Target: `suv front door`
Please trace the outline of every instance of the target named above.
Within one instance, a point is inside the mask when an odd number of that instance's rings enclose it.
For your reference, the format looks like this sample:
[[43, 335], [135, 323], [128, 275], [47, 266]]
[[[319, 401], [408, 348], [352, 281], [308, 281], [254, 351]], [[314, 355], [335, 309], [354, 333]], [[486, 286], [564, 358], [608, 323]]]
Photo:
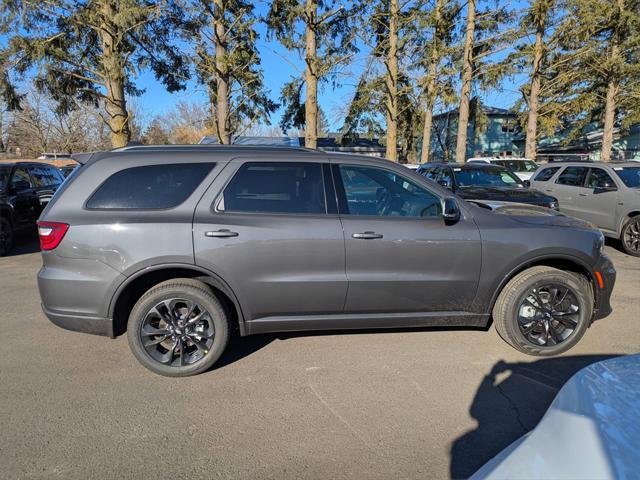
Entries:
[[453, 225], [446, 225], [442, 217], [442, 200], [425, 186], [407, 178], [394, 170], [375, 166], [337, 163], [332, 166], [338, 196], [346, 248], [346, 268], [349, 284], [345, 313], [426, 312], [459, 312], [468, 310], [475, 296], [481, 265], [481, 243], [478, 229], [473, 220], [463, 217]]
[[618, 187], [615, 182], [605, 169], [597, 167], [591, 167], [586, 177], [584, 186], [579, 193], [580, 198], [577, 215], [581, 218], [590, 222], [603, 229], [615, 231], [617, 223], [615, 214], [617, 206]]
[[[238, 297], [245, 319], [249, 322], [262, 319], [265, 326], [278, 324], [280, 329], [287, 330], [285, 317], [342, 314], [347, 289], [343, 232], [335, 204], [335, 195], [326, 195], [329, 202], [325, 201], [324, 185], [330, 172], [328, 163], [301, 161], [274, 161], [253, 159], [233, 159], [215, 180], [196, 208], [193, 230], [196, 263], [216, 273], [226, 281]], [[255, 323], [252, 331], [259, 331]]]

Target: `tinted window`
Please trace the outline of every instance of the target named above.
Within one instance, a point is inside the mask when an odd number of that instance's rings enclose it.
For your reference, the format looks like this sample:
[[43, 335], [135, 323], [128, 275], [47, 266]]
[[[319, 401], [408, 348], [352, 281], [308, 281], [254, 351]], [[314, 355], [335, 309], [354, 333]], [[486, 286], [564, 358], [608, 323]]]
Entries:
[[615, 182], [611, 178], [609, 174], [605, 170], [598, 168], [590, 168], [585, 185], [588, 188], [600, 188], [610, 186], [615, 186]]
[[183, 164], [172, 164], [154, 165], [130, 168], [117, 172], [107, 179], [94, 193], [85, 205], [90, 209], [163, 209], [175, 207], [185, 201], [211, 170], [215, 164], [209, 163], [187, 163]]
[[499, 164], [508, 168], [515, 172], [534, 172], [538, 167], [536, 163], [532, 161], [528, 160], [506, 160], [499, 163]]
[[354, 215], [417, 217], [441, 217], [441, 203], [439, 198], [435, 195], [402, 176], [386, 170], [368, 167], [341, 165], [340, 172], [346, 197], [348, 213]]
[[640, 167], [613, 167], [614, 170], [627, 187], [632, 188], [640, 188]]
[[4, 189], [6, 186], [10, 172], [10, 168], [4, 167], [0, 167], [0, 189]]
[[29, 170], [35, 187], [45, 187], [59, 184], [61, 182], [57, 174], [57, 170], [52, 167], [44, 166], [40, 166], [30, 167]]
[[545, 168], [540, 171], [533, 179], [535, 181], [547, 181], [561, 168], [559, 167], [548, 167], [550, 168]]
[[224, 204], [220, 206], [224, 211], [233, 212], [299, 213], [318, 214], [326, 213], [323, 178], [320, 164], [314, 163], [279, 162], [263, 162], [258, 163], [246, 163], [238, 171], [225, 189], [223, 196]]
[[28, 171], [24, 168], [16, 168], [12, 177], [12, 186], [19, 190], [32, 188], [31, 180]]
[[587, 167], [573, 167], [569, 166], [560, 175], [556, 183], [564, 185], [573, 186], [582, 186], [587, 171]]
[[459, 187], [472, 186], [502, 187], [507, 186], [514, 187], [522, 184], [521, 180], [504, 167], [494, 167], [489, 166], [485, 167], [481, 167], [465, 168], [457, 167], [453, 169], [456, 181]]

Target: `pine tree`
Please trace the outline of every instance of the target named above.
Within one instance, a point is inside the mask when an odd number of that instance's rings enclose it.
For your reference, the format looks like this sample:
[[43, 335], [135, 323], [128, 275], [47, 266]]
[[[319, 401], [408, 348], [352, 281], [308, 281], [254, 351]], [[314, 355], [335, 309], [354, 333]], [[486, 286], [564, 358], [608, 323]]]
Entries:
[[462, 72], [461, 77], [455, 160], [463, 163], [466, 159], [468, 128], [470, 112], [470, 102], [473, 87], [477, 85], [480, 90], [495, 89], [502, 79], [509, 71], [503, 62], [495, 61], [495, 54], [510, 47], [517, 34], [516, 30], [510, 27], [513, 17], [513, 12], [496, 2], [495, 8], [488, 7], [483, 9], [477, 9], [478, 0], [467, 0], [467, 11], [464, 48], [461, 61]]
[[126, 145], [131, 134], [126, 96], [144, 93], [134, 84], [133, 77], [140, 71], [149, 68], [170, 92], [182, 89], [189, 70], [183, 56], [174, 44], [175, 34], [181, 22], [182, 7], [173, 1], [115, 0], [77, 1], [71, 0], [49, 0], [45, 2], [34, 2], [23, 0], [1, 0], [3, 14], [0, 21], [0, 31], [9, 37], [5, 59], [17, 75], [23, 76], [36, 68], [35, 85], [40, 91], [48, 93], [57, 103], [60, 112], [67, 112], [78, 107], [78, 103], [102, 105], [104, 109], [103, 119], [111, 130], [112, 146], [119, 147]]
[[[309, 148], [316, 148], [318, 132], [318, 84], [334, 79], [338, 69], [349, 61], [352, 55], [357, 49], [353, 40], [355, 33], [353, 23], [357, 18], [355, 6], [343, 6], [340, 2], [328, 0], [272, 0], [267, 17], [267, 24], [270, 35], [276, 38], [288, 50], [300, 53], [304, 57], [305, 69], [303, 76], [294, 79], [283, 87], [281, 97], [285, 105], [285, 111], [280, 125], [283, 131], [293, 128], [305, 128], [305, 145]], [[305, 100], [301, 99], [303, 87], [305, 91]]]
[[560, 48], [554, 60], [559, 65], [554, 71], [554, 77], [550, 80], [555, 85], [549, 103], [555, 105], [562, 104], [562, 109], [556, 116], [557, 122], [572, 126], [572, 137], [578, 136], [584, 127], [593, 122], [601, 122], [603, 129], [601, 160], [607, 161], [611, 159], [614, 129], [618, 122], [623, 129], [640, 120], [640, 0], [566, 0], [564, 19], [556, 34]]
[[214, 131], [222, 145], [231, 143], [232, 137], [243, 124], [262, 122], [269, 124], [269, 116], [277, 108], [277, 104], [270, 100], [263, 79], [263, 73], [260, 67], [261, 60], [256, 44], [258, 36], [255, 26], [257, 21], [252, 3], [241, 0], [193, 0], [188, 6], [192, 16], [187, 23], [188, 36], [195, 42], [194, 60], [198, 81], [207, 87], [211, 105]]
[[455, 38], [454, 31], [455, 17], [459, 9], [459, 4], [450, 0], [434, 0], [434, 3], [425, 5], [421, 9], [422, 13], [418, 28], [420, 32], [430, 31], [430, 35], [423, 38], [419, 35], [415, 45], [420, 51], [417, 65], [423, 72], [421, 87], [424, 94], [424, 105], [421, 162], [428, 162], [430, 154], [431, 134], [433, 126], [433, 111], [438, 99], [448, 102], [453, 98], [452, 81], [453, 70], [450, 65], [445, 65], [446, 61], [452, 54], [452, 43]]

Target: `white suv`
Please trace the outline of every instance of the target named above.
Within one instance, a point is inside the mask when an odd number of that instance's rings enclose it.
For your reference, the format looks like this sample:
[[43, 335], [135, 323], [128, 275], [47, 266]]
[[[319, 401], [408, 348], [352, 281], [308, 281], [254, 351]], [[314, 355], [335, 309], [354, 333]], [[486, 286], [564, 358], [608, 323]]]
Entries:
[[537, 170], [538, 166], [534, 161], [524, 158], [512, 157], [476, 157], [468, 159], [468, 162], [481, 162], [500, 165], [508, 168], [514, 172], [522, 181], [530, 180], [534, 172]]

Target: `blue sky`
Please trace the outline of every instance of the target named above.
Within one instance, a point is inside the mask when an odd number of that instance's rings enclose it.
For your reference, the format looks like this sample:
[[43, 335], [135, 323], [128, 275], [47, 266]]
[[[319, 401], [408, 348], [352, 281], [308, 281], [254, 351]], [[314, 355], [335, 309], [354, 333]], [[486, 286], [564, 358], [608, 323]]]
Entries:
[[[260, 36], [259, 45], [265, 82], [274, 100], [278, 101], [282, 86], [304, 69], [303, 63], [295, 52], [289, 52], [276, 41], [267, 40], [264, 25], [259, 24], [258, 29]], [[206, 102], [206, 96], [202, 87], [190, 81], [186, 90], [172, 94], [166, 92], [162, 84], [156, 80], [151, 72], [141, 72], [135, 83], [146, 92], [132, 101], [141, 110], [142, 116], [147, 121], [155, 115], [163, 114], [169, 111], [180, 101], [193, 101]], [[342, 123], [341, 112], [348, 103], [354, 90], [358, 75], [367, 61], [367, 51], [362, 51], [354, 60], [353, 64], [348, 69], [353, 78], [343, 78], [340, 86], [334, 89], [329, 85], [320, 86], [319, 102], [326, 114], [332, 129], [339, 128]], [[506, 108], [510, 107], [519, 99], [518, 82], [523, 80], [505, 79], [501, 89], [482, 94], [483, 101], [489, 105]], [[257, 15], [266, 14], [268, 1], [255, 2]], [[278, 125], [282, 112], [282, 107], [272, 115], [272, 124]], [[510, 5], [520, 8], [525, 4], [524, 0], [514, 0]], [[0, 44], [7, 40], [0, 35]]]

